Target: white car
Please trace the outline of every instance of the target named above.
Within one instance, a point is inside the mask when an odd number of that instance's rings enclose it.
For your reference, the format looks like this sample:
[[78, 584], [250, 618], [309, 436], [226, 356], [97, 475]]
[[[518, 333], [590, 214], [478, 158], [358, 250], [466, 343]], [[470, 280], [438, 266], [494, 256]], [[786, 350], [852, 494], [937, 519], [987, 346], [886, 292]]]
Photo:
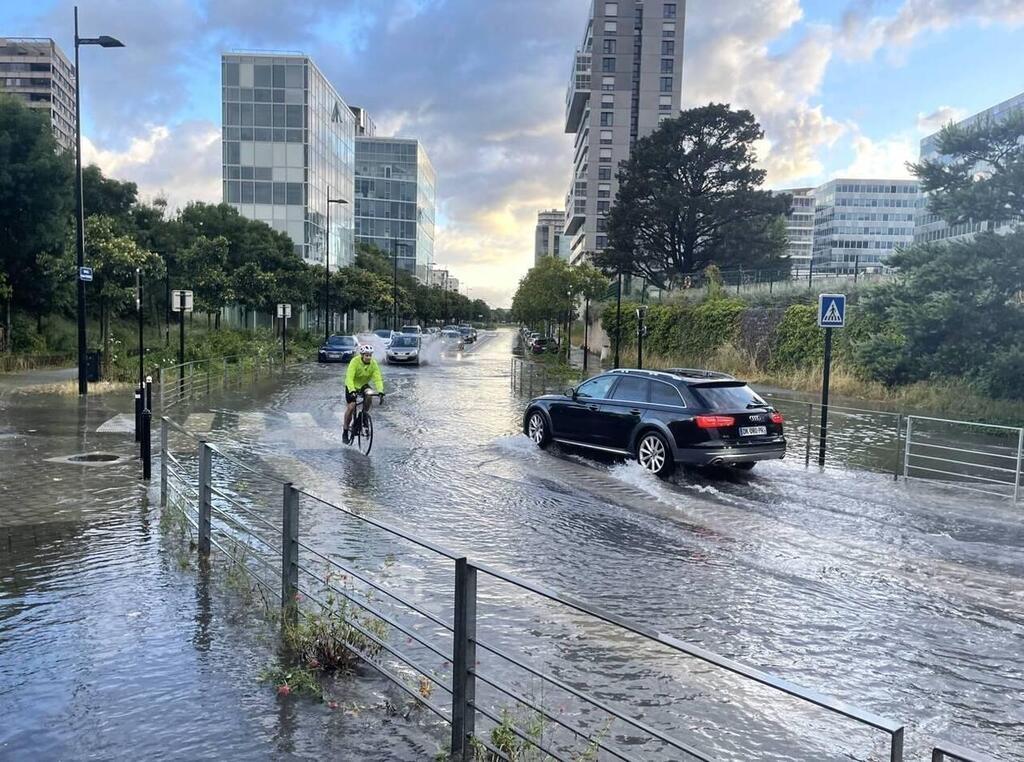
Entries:
[[406, 325], [402, 326], [398, 333], [405, 335], [410, 335], [423, 336], [423, 330], [421, 326], [417, 325]]
[[386, 351], [386, 363], [391, 364], [420, 364], [421, 339], [418, 335], [404, 334], [398, 334], [392, 340]]

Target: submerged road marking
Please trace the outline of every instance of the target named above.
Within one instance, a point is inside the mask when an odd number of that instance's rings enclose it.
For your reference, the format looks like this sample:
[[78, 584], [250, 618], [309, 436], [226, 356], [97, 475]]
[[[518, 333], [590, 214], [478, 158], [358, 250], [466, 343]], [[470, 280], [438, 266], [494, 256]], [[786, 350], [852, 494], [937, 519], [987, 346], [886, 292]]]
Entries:
[[106, 421], [96, 429], [96, 433], [127, 433], [134, 432], [135, 426], [134, 415], [126, 413], [119, 413]]

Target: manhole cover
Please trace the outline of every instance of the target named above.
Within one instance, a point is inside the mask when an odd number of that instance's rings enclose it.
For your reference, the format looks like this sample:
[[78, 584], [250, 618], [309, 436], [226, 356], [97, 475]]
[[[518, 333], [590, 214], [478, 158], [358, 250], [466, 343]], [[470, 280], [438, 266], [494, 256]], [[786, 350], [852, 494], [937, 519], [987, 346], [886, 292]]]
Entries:
[[131, 460], [132, 456], [114, 453], [104, 452], [92, 452], [45, 459], [49, 462], [67, 464], [91, 466], [101, 466], [122, 463]]

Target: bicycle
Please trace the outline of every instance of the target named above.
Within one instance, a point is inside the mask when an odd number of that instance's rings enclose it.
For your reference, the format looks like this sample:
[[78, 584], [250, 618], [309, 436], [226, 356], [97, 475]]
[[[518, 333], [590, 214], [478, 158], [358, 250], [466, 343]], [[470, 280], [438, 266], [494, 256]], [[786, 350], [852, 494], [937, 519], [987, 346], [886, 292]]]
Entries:
[[356, 409], [350, 429], [352, 434], [348, 445], [354, 446], [364, 455], [368, 455], [372, 447], [373, 441], [373, 427], [372, 418], [369, 413], [364, 411], [363, 404], [366, 395], [378, 397], [382, 405], [384, 400], [384, 394], [372, 391], [356, 393]]

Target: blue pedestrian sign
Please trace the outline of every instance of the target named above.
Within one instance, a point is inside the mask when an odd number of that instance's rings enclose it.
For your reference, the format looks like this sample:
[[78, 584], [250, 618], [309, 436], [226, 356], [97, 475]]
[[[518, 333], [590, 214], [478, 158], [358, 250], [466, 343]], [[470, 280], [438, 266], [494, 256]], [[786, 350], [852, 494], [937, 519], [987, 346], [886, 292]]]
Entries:
[[845, 318], [846, 296], [842, 294], [819, 294], [818, 317], [818, 326], [826, 328], [842, 328], [845, 324]]
[[91, 267], [84, 266], [79, 268], [79, 279], [84, 282], [91, 282], [93, 279], [93, 268]]

